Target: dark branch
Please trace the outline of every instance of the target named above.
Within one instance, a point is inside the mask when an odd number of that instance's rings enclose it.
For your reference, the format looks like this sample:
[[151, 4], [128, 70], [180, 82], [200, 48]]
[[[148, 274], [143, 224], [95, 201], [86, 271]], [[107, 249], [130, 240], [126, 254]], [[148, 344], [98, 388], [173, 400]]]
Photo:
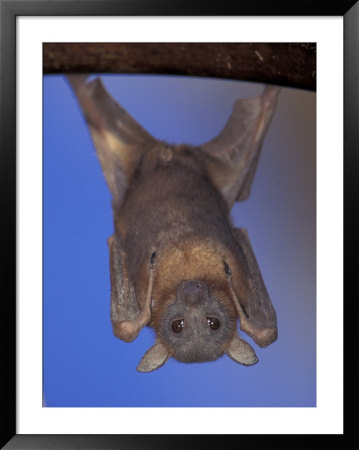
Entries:
[[162, 74], [211, 77], [264, 83], [311, 90], [316, 90], [316, 45], [311, 43], [256, 43], [250, 44], [228, 43], [50, 43], [45, 43], [43, 47], [43, 70], [45, 74], [66, 73], [95, 73]]

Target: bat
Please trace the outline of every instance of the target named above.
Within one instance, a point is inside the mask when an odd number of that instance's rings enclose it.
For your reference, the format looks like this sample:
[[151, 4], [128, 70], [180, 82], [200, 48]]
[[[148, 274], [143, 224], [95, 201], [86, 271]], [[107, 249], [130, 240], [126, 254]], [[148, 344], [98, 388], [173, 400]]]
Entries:
[[267, 291], [246, 230], [234, 227], [230, 219], [230, 210], [236, 201], [243, 201], [248, 197], [257, 167], [264, 138], [274, 113], [280, 87], [266, 86], [261, 96], [236, 101], [231, 115], [223, 130], [212, 140], [197, 147], [185, 144], [172, 145], [154, 138], [112, 98], [99, 78], [89, 82], [86, 75], [69, 75], [68, 79], [85, 117], [112, 199], [114, 232], [108, 239], [110, 266], [111, 298], [110, 315], [114, 336], [126, 342], [132, 342], [146, 325], [155, 329], [155, 344], [146, 351], [137, 368], [138, 372], [150, 372], [162, 367], [170, 357], [185, 363], [213, 361], [225, 354], [238, 363], [247, 366], [257, 363], [258, 359], [251, 345], [239, 336], [237, 325], [261, 347], [266, 347], [276, 340], [278, 335], [276, 314]]

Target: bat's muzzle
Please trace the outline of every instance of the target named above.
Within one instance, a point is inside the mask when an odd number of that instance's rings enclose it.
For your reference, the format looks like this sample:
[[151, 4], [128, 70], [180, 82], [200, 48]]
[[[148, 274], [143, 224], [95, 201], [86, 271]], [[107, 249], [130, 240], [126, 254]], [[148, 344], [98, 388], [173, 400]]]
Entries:
[[203, 281], [195, 280], [188, 280], [190, 281], [185, 281], [179, 284], [178, 289], [178, 293], [185, 303], [190, 304], [195, 304], [201, 301], [201, 300], [207, 293], [207, 285]]

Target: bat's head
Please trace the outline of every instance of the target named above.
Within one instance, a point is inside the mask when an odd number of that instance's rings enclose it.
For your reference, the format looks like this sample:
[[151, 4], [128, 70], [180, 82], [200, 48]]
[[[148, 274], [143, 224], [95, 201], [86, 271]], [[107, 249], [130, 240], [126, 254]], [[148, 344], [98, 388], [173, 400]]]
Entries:
[[160, 338], [171, 351], [174, 358], [183, 362], [197, 362], [214, 360], [222, 355], [236, 329], [235, 311], [226, 305], [221, 303], [216, 297], [210, 294], [207, 283], [199, 280], [191, 280], [181, 282], [177, 288], [176, 295], [163, 314], [158, 332]]
[[197, 279], [184, 281], [178, 284], [175, 294], [165, 304], [153, 317], [153, 323], [157, 336], [156, 344], [147, 351], [137, 369], [142, 372], [152, 371], [160, 367], [171, 357], [179, 361], [188, 363], [197, 362], [212, 361], [217, 359], [226, 353], [237, 362], [246, 365], [251, 365], [257, 363], [257, 358], [251, 346], [240, 338], [237, 333], [236, 324], [237, 315], [226, 288], [218, 283], [208, 283], [204, 280]]

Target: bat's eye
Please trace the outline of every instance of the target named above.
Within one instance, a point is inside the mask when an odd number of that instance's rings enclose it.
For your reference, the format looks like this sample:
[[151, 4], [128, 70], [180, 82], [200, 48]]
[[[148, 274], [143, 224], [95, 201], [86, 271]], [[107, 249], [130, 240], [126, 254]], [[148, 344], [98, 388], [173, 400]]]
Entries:
[[184, 321], [183, 319], [179, 319], [172, 322], [172, 328], [173, 332], [178, 334], [178, 333], [182, 332], [182, 331], [184, 327]]
[[220, 325], [220, 322], [218, 318], [211, 317], [207, 317], [207, 322], [209, 327], [213, 330], [215, 330], [219, 329]]

